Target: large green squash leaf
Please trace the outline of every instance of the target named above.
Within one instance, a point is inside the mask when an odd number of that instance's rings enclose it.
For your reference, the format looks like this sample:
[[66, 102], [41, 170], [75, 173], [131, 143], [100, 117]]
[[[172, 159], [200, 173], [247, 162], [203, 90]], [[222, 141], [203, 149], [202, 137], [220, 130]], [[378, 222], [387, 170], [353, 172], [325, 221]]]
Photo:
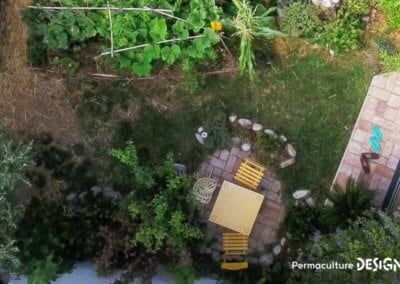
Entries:
[[150, 21], [150, 31], [149, 33], [151, 38], [155, 41], [161, 41], [166, 39], [167, 31], [167, 27], [165, 19], [154, 19]]

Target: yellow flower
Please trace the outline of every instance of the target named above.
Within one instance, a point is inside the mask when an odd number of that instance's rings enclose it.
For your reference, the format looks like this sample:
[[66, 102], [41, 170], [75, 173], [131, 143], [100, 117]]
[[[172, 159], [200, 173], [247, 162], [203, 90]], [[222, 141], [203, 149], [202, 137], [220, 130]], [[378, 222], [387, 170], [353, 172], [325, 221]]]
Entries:
[[215, 31], [217, 32], [222, 30], [222, 23], [217, 21], [212, 21], [210, 24], [211, 28]]

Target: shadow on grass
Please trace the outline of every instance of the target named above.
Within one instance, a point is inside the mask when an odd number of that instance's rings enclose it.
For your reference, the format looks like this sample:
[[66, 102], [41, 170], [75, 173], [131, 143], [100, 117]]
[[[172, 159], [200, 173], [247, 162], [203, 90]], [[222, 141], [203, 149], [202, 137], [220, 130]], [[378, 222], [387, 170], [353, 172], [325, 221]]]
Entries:
[[[294, 166], [279, 171], [282, 180], [286, 185], [288, 194], [301, 187], [311, 189], [317, 194], [326, 190], [329, 186], [347, 143], [371, 78], [371, 71], [349, 56], [337, 58], [328, 63], [321, 55], [316, 54], [300, 59], [293, 58], [261, 74], [257, 82], [250, 83], [237, 77], [229, 76], [214, 76], [207, 79], [195, 95], [189, 95], [183, 92], [174, 94], [175, 107], [160, 111], [143, 98], [160, 97], [161, 91], [154, 88], [138, 91], [131, 86], [123, 92], [135, 93], [127, 99], [140, 101], [140, 112], [134, 121], [115, 121], [111, 123], [107, 120], [109, 132], [113, 134], [111, 147], [120, 147], [128, 140], [134, 140], [142, 161], [146, 164], [159, 164], [170, 150], [174, 153], [177, 162], [189, 165], [194, 171], [208, 153], [195, 139], [194, 134], [199, 126], [219, 112], [229, 113], [233, 112], [242, 117], [247, 117], [256, 121], [285, 135], [298, 151], [297, 162]], [[111, 112], [109, 107], [100, 104], [98, 112], [107, 114]], [[119, 100], [104, 99], [100, 102], [122, 104]]]

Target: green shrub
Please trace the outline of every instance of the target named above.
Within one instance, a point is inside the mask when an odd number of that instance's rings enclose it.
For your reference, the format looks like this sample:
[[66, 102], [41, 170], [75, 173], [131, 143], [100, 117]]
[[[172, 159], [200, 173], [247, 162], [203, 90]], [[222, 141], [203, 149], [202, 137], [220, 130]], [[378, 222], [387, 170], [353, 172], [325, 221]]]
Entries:
[[322, 27], [322, 33], [319, 42], [324, 45], [331, 49], [337, 53], [344, 51], [348, 52], [349, 51], [355, 50], [360, 47], [362, 32], [362, 24], [360, 19], [349, 13], [342, 10], [340, 10], [329, 22]]
[[66, 70], [71, 75], [75, 74], [76, 73], [78, 69], [80, 64], [76, 61], [73, 59], [69, 57], [60, 57], [62, 58], [57, 57], [54, 59], [54, 63], [60, 66]]
[[169, 269], [173, 274], [175, 279], [175, 283], [178, 284], [191, 284], [195, 283], [196, 277], [196, 271], [191, 267], [183, 266], [179, 263], [174, 262], [174, 263], [169, 265]]
[[387, 19], [389, 27], [393, 30], [396, 30], [400, 28], [400, 1], [392, 0], [377, 0], [380, 9], [387, 15]]
[[374, 1], [372, 0], [345, 0], [344, 3], [346, 6], [349, 13], [357, 15], [364, 15], [368, 14], [371, 8], [371, 7], [374, 3]]
[[[313, 239], [298, 260], [299, 262], [316, 263], [329, 263], [333, 260], [339, 263], [358, 263], [357, 258], [369, 258], [373, 257], [382, 260], [386, 258], [392, 258], [396, 259], [400, 253], [400, 221], [399, 214], [396, 214], [392, 217], [381, 211], [371, 210], [366, 212], [356, 220], [351, 222], [350, 226], [343, 230], [338, 229], [334, 233], [326, 235], [316, 234]], [[377, 268], [377, 270], [360, 269], [328, 269], [292, 270], [291, 281], [288, 283], [393, 283], [395, 279], [399, 278], [399, 271], [388, 269], [389, 271]]]
[[398, 53], [392, 54], [388, 52], [382, 52], [381, 51], [380, 56], [382, 62], [383, 68], [385, 72], [400, 71], [400, 53]]
[[53, 282], [57, 277], [59, 272], [60, 272], [60, 268], [59, 264], [53, 261], [52, 256], [53, 255], [49, 255], [45, 260], [38, 261], [34, 261], [32, 265], [33, 272], [32, 273], [28, 275], [28, 284], [48, 284]]
[[173, 158], [171, 154], [169, 154], [163, 166], [155, 170], [147, 172], [147, 175], [158, 182], [149, 184], [146, 179], [144, 182], [136, 177], [136, 173], [139, 169], [140, 176], [144, 176], [142, 172], [144, 169], [139, 166], [135, 148], [131, 142], [124, 150], [114, 149], [110, 153], [123, 153], [123, 155], [112, 155], [118, 160], [129, 168], [131, 172], [135, 177], [136, 181], [146, 186], [152, 187], [145, 191], [132, 190], [127, 202], [126, 208], [132, 221], [139, 224], [135, 235], [132, 241], [136, 246], [145, 248], [148, 253], [156, 253], [164, 249], [168, 249], [176, 256], [184, 253], [188, 248], [189, 242], [201, 238], [202, 234], [195, 221], [198, 210], [197, 203], [194, 198], [191, 191], [192, 183], [192, 177], [175, 173]]
[[295, 37], [304, 36], [312, 36], [314, 32], [320, 23], [320, 20], [318, 16], [319, 12], [318, 8], [314, 5], [309, 4], [305, 4], [298, 2], [292, 4], [284, 9], [284, 15], [282, 23], [282, 30], [286, 32], [290, 35]]
[[310, 1], [308, 0], [277, 0], [276, 3], [277, 1], [277, 6], [280, 8], [284, 8], [289, 6], [295, 3], [298, 3], [309, 4]]
[[300, 242], [305, 241], [310, 238], [317, 229], [319, 225], [318, 220], [318, 214], [317, 210], [306, 206], [297, 206], [289, 209], [284, 225], [284, 229], [290, 234], [292, 240]]
[[377, 48], [379, 52], [383, 53], [387, 53], [391, 55], [394, 55], [396, 52], [396, 48], [390, 40], [386, 37], [380, 37], [376, 39], [375, 43]]
[[26, 178], [26, 170], [33, 164], [32, 153], [32, 144], [14, 144], [12, 140], [7, 137], [0, 127], [0, 225], [0, 267], [10, 272], [16, 272], [20, 267], [19, 251], [15, 244], [14, 236], [18, 223], [22, 216], [22, 206], [15, 201], [14, 190], [15, 185], [19, 182], [28, 182]]
[[331, 207], [327, 207], [322, 211], [321, 220], [326, 226], [333, 228], [347, 226], [349, 222], [354, 220], [358, 217], [361, 216], [364, 211], [371, 208], [371, 202], [374, 196], [373, 192], [365, 190], [360, 184], [356, 184], [354, 180], [350, 179], [347, 184], [345, 189], [342, 189], [336, 185], [333, 190], [328, 193], [328, 199], [332, 202], [333, 206]]

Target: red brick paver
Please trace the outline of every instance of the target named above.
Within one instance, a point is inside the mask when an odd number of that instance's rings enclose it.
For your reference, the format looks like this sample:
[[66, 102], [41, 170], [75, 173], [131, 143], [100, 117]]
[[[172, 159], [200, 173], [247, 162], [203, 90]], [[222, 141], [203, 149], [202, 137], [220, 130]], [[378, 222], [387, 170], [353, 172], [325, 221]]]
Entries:
[[[267, 245], [274, 243], [277, 239], [279, 228], [286, 215], [285, 205], [282, 199], [283, 189], [281, 182], [277, 179], [275, 173], [270, 169], [268, 169], [260, 184], [259, 192], [265, 196], [264, 200], [249, 239], [249, 250], [255, 250], [262, 249]], [[230, 149], [215, 152], [208, 160], [202, 164], [199, 172], [200, 176], [208, 177], [212, 169], [212, 178], [216, 179], [220, 187], [224, 179], [235, 183], [233, 179], [236, 172], [243, 160], [250, 156], [249, 153], [241, 151], [238, 147], [235, 146]], [[206, 238], [209, 240], [213, 239], [218, 241], [221, 237], [222, 231], [227, 229], [214, 224], [207, 227], [207, 231]], [[206, 210], [204, 218], [208, 219], [210, 213], [213, 207], [220, 188], [219, 186], [214, 193], [210, 203], [206, 205]]]

